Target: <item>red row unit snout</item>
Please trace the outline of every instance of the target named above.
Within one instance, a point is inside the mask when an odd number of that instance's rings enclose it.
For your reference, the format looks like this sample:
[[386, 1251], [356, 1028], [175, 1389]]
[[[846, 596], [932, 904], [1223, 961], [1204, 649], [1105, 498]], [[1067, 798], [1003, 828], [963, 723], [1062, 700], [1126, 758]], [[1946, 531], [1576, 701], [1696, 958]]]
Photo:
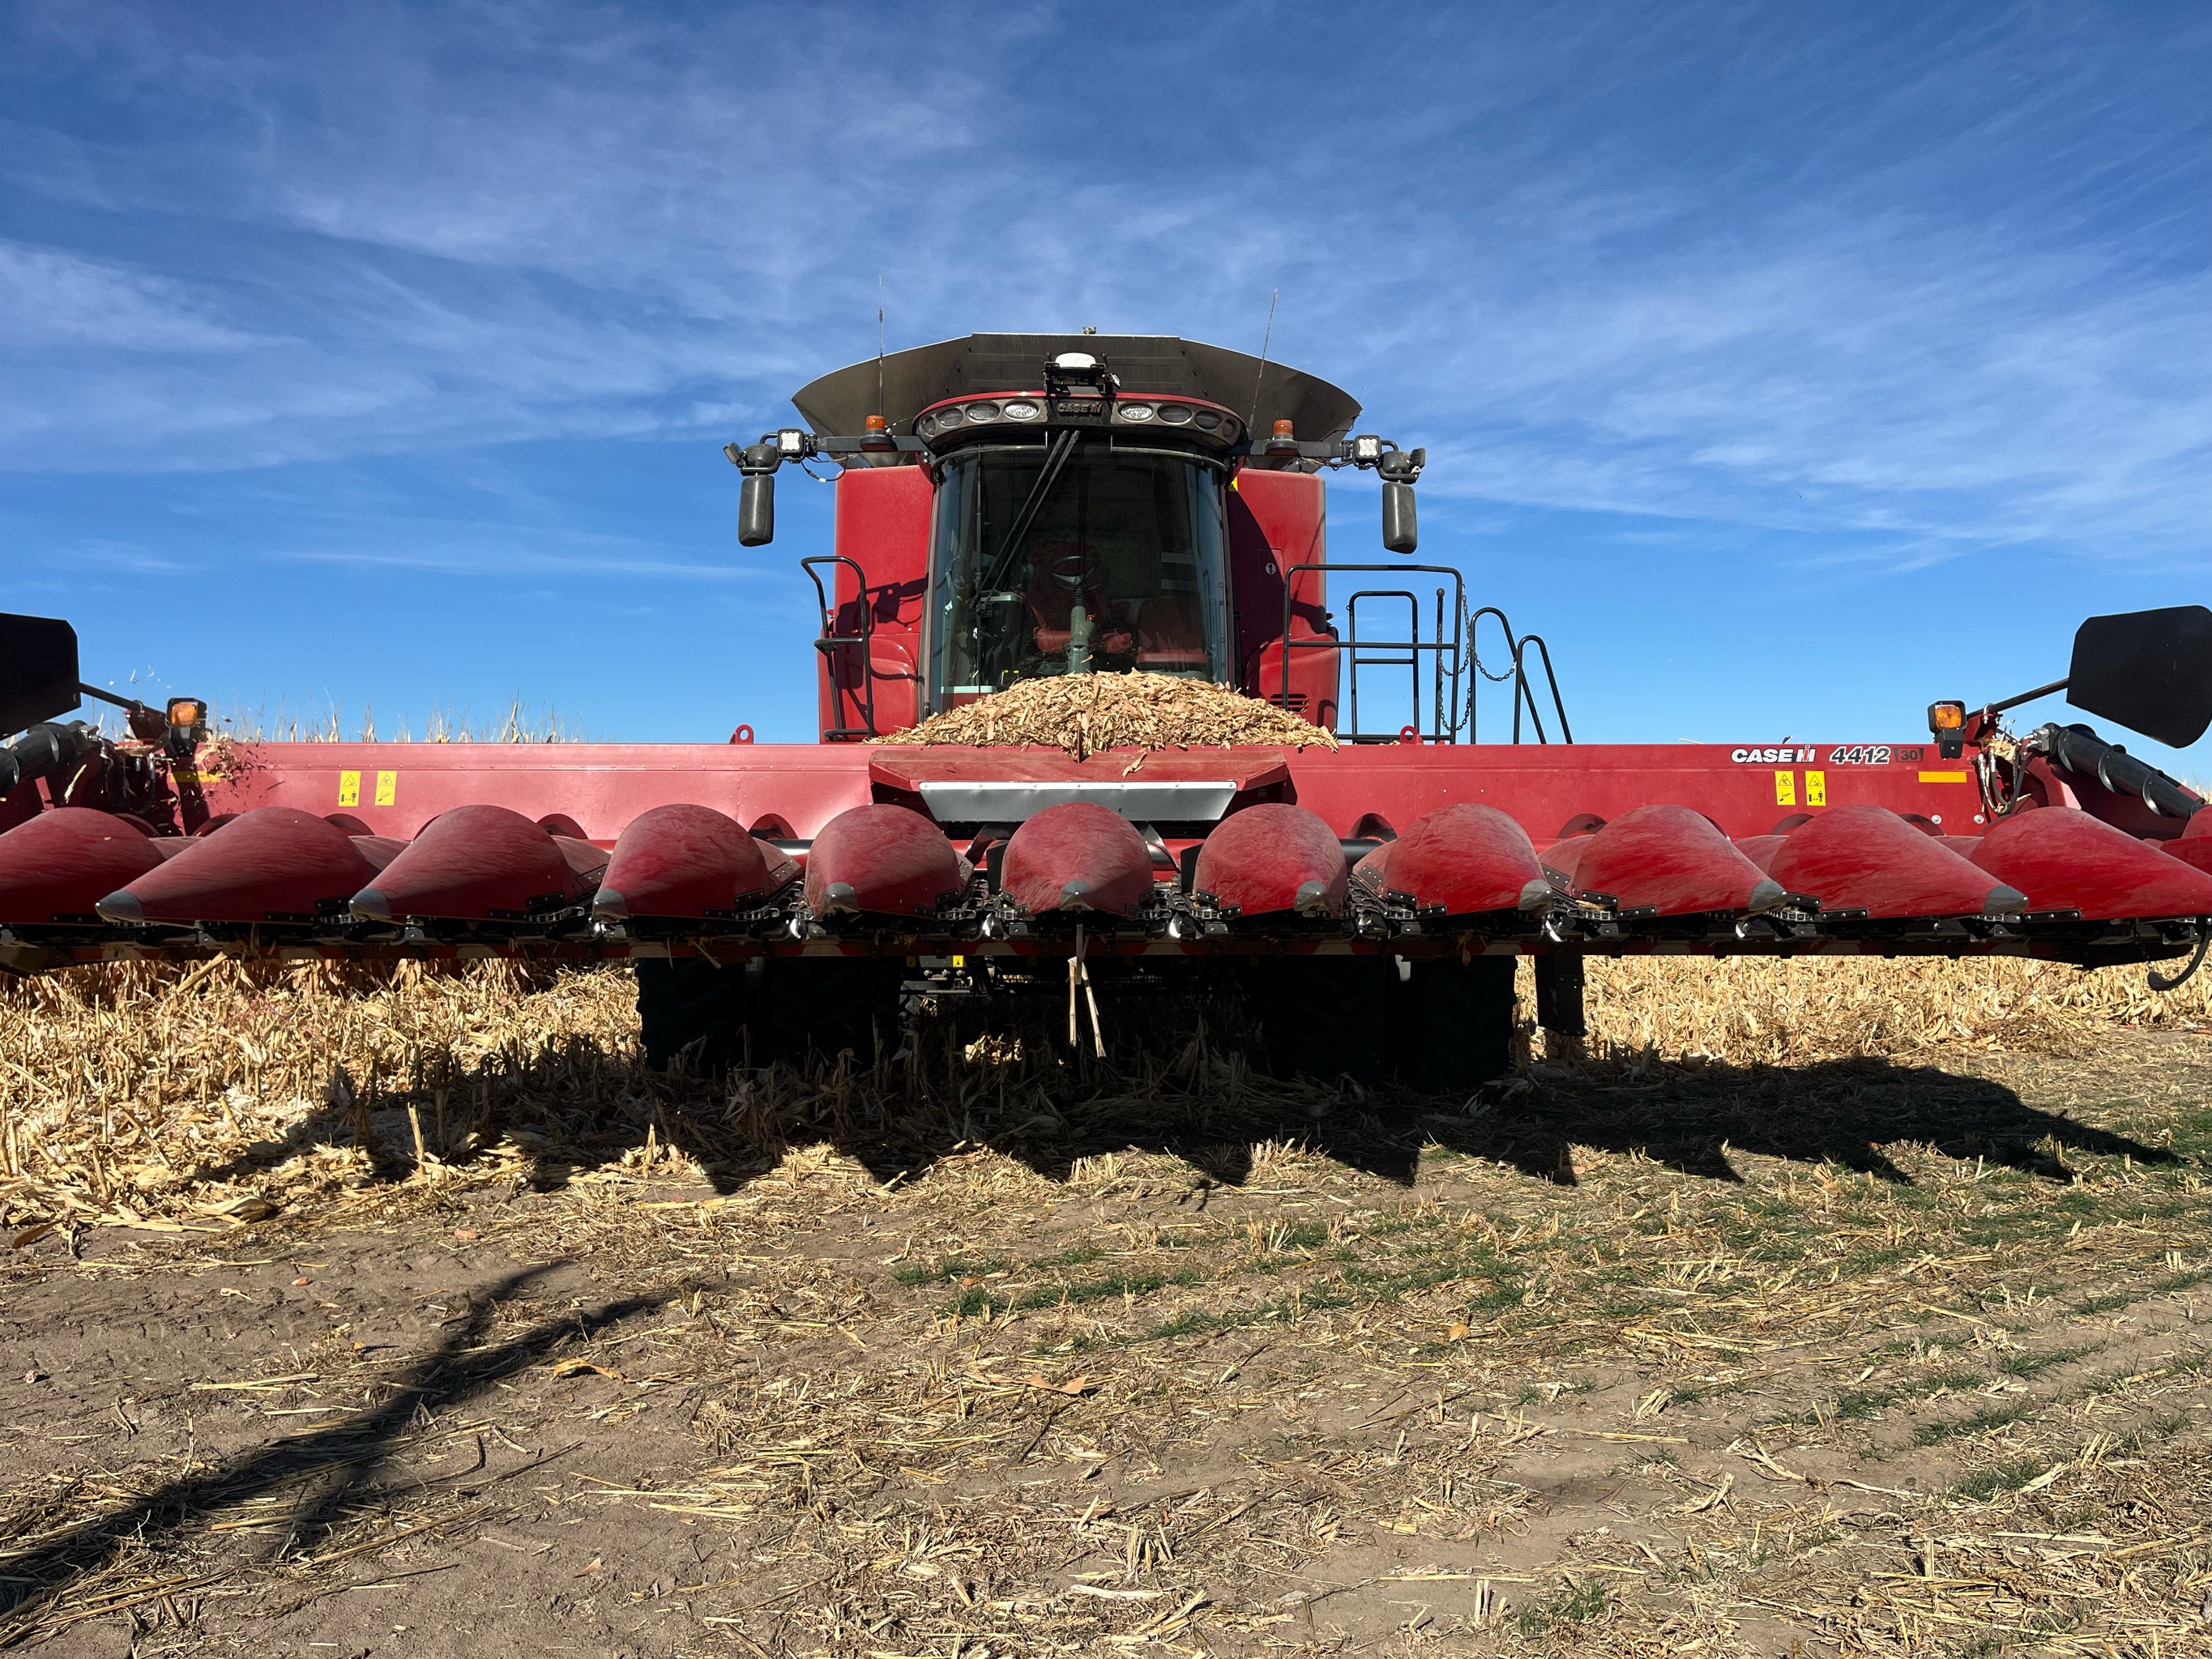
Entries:
[[1869, 804], [1800, 815], [1778, 832], [1732, 839], [1700, 811], [1663, 802], [1576, 820], [1575, 832], [1540, 846], [1498, 807], [1462, 801], [1429, 811], [1399, 832], [1347, 842], [1312, 810], [1279, 799], [1237, 807], [1200, 834], [1167, 838], [1103, 805], [1069, 799], [955, 839], [922, 811], [882, 800], [836, 812], [807, 843], [768, 838], [702, 804], [659, 805], [634, 817], [608, 848], [581, 837], [573, 819], [477, 803], [439, 812], [408, 840], [366, 833], [359, 819], [278, 805], [242, 811], [188, 838], [154, 836], [139, 821], [82, 808], [48, 811], [0, 836], [0, 941], [16, 968], [121, 954], [247, 948], [367, 957], [463, 948], [611, 957], [708, 949], [714, 956], [812, 950], [904, 955], [935, 948], [1048, 953], [1076, 926], [1135, 951], [1645, 951], [2020, 953], [2093, 963], [2179, 954], [2212, 916], [2212, 814], [2200, 815], [2179, 839], [2153, 844], [2072, 807], [2027, 807], [1965, 839]]

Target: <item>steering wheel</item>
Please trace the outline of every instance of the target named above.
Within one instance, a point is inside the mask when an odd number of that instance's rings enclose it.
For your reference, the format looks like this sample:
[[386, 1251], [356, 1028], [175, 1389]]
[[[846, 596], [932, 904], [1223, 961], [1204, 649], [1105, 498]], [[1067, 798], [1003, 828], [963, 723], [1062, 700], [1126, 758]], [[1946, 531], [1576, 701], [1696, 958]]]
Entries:
[[1066, 590], [1071, 596], [1079, 596], [1087, 591], [1099, 591], [1104, 588], [1106, 574], [1102, 561], [1095, 551], [1082, 550], [1066, 554], [1048, 562], [1042, 570], [1044, 575]]

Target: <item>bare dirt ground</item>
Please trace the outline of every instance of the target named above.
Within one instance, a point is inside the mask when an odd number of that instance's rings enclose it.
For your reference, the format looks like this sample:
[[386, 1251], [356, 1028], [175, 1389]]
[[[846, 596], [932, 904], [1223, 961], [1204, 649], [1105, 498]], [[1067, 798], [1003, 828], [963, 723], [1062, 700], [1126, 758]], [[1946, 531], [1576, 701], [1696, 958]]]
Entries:
[[2115, 1029], [2073, 1059], [1983, 1049], [1937, 1067], [1876, 1060], [1589, 1074], [1541, 1066], [1470, 1109], [1247, 1088], [1229, 1061], [1218, 1089], [1132, 1103], [1008, 1103], [985, 1085], [901, 1131], [854, 1109], [835, 1133], [763, 1144], [745, 1088], [640, 1108], [580, 1143], [520, 1137], [532, 1156], [495, 1182], [431, 1158], [337, 1205], [180, 1232], [72, 1223], [23, 1227], [0, 1255], [0, 1647], [58, 1655], [994, 1655], [1119, 1653], [2191, 1655], [2212, 1651], [2212, 1041]]

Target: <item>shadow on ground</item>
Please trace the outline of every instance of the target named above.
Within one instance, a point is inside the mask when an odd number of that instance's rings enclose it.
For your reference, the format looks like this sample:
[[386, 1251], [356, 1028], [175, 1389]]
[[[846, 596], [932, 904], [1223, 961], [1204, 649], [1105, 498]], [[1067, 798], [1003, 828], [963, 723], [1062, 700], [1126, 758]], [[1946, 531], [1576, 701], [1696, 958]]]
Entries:
[[[1069, 1058], [1054, 1034], [1030, 1031], [1020, 1047], [981, 1053], [957, 1029], [923, 1027], [895, 1054], [878, 1049], [871, 1060], [705, 1076], [647, 1071], [633, 1049], [582, 1040], [495, 1055], [466, 1074], [432, 1080], [302, 1128], [355, 1133], [373, 1103], [380, 1123], [417, 1097], [422, 1117], [438, 1094], [477, 1103], [453, 1161], [465, 1163], [505, 1137], [533, 1153], [532, 1184], [557, 1189], [579, 1172], [624, 1161], [649, 1143], [687, 1153], [720, 1192], [734, 1191], [797, 1146], [826, 1144], [856, 1158], [879, 1181], [912, 1180], [944, 1157], [988, 1145], [1060, 1182], [1082, 1158], [1129, 1151], [1174, 1153], [1223, 1186], [1244, 1182], [1256, 1143], [1290, 1141], [1390, 1182], [1411, 1184], [1425, 1143], [1508, 1165], [1545, 1182], [1574, 1184], [1573, 1148], [1641, 1153], [1691, 1176], [1735, 1182], [1730, 1151], [1849, 1169], [1900, 1184], [1909, 1180], [1886, 1147], [1922, 1144], [1955, 1159], [1981, 1158], [2057, 1182], [2071, 1180], [2069, 1154], [2171, 1164], [2178, 1155], [2027, 1103], [2007, 1085], [1978, 1076], [1864, 1058], [1786, 1067], [1674, 1069], [1629, 1081], [1597, 1066], [1538, 1083], [1526, 1074], [1487, 1086], [1474, 1101], [1265, 1077], [1240, 1049], [1200, 1038], [1172, 1049], [1116, 1051], [1109, 1061]], [[386, 1131], [377, 1159], [404, 1172], [411, 1152]]]
[[[68, 1528], [10, 1559], [10, 1574], [0, 1582], [0, 1648], [29, 1638], [50, 1606], [75, 1583], [131, 1550], [161, 1553], [172, 1541], [198, 1531], [200, 1516], [281, 1491], [295, 1491], [283, 1540], [269, 1559], [271, 1567], [325, 1537], [349, 1509], [374, 1499], [383, 1488], [381, 1471], [397, 1444], [427, 1408], [434, 1416], [491, 1386], [499, 1377], [545, 1358], [556, 1349], [664, 1304], [667, 1297], [632, 1297], [565, 1313], [503, 1341], [485, 1343], [498, 1304], [515, 1296], [546, 1268], [532, 1267], [508, 1276], [476, 1303], [472, 1315], [413, 1365], [392, 1376], [382, 1402], [243, 1458], [161, 1484], [134, 1500]], [[484, 1468], [430, 1480], [408, 1476], [404, 1489], [410, 1498], [443, 1485], [457, 1498], [469, 1497], [547, 1462], [556, 1451], [495, 1474]]]

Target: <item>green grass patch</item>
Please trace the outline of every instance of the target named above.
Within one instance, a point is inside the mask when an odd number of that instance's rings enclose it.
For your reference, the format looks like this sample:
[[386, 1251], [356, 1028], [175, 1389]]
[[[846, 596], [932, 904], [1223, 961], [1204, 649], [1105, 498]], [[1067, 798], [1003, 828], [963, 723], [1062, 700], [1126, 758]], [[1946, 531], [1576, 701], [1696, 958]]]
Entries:
[[1872, 1418], [1905, 1396], [1905, 1390], [1893, 1388], [1847, 1389], [1838, 1395], [1834, 1415], [1842, 1419], [1863, 1419]]
[[1047, 1271], [1085, 1266], [1103, 1257], [1106, 1253], [1103, 1246], [1094, 1243], [1085, 1243], [1059, 1254], [1033, 1260], [1029, 1266], [1034, 1270]]
[[1200, 1283], [1204, 1276], [1195, 1268], [1183, 1268], [1171, 1273], [1115, 1273], [1087, 1282], [1033, 1286], [1015, 1295], [1006, 1289], [977, 1285], [967, 1287], [958, 1297], [939, 1307], [939, 1316], [970, 1316], [988, 1308], [1031, 1311], [1067, 1305], [1082, 1305], [1106, 1300], [1143, 1297], [1171, 1286], [1188, 1286]]
[[2097, 1351], [2098, 1344], [2033, 1352], [2021, 1352], [2008, 1355], [1999, 1362], [1998, 1370], [2017, 1378], [2032, 1378], [2056, 1366], [2069, 1363]]
[[1278, 1253], [1316, 1250], [1328, 1243], [1328, 1225], [1322, 1221], [1304, 1221], [1291, 1226], [1279, 1226], [1269, 1229], [1264, 1241], [1266, 1249]]
[[2185, 1115], [2173, 1128], [2172, 1148], [2177, 1153], [2203, 1158], [2212, 1158], [2212, 1110], [2199, 1110]]
[[2023, 1401], [2009, 1401], [1981, 1409], [1964, 1418], [1921, 1425], [1915, 1431], [1915, 1441], [1920, 1446], [1932, 1446], [1955, 1438], [1980, 1433], [2020, 1422], [2033, 1413], [2032, 1404]]
[[1003, 1258], [967, 1258], [955, 1256], [944, 1258], [933, 1265], [916, 1265], [899, 1269], [895, 1277], [900, 1284], [913, 1286], [952, 1282], [967, 1278], [979, 1278], [1009, 1271], [1010, 1264]]
[[1074, 1306], [1105, 1300], [1146, 1296], [1170, 1286], [1188, 1286], [1200, 1283], [1203, 1275], [1195, 1268], [1185, 1267], [1172, 1273], [1114, 1273], [1092, 1280], [1035, 1288], [1024, 1293], [1015, 1305], [1026, 1310], [1060, 1305], [1063, 1301]]
[[1527, 1296], [1526, 1287], [1516, 1282], [1502, 1282], [1473, 1297], [1468, 1304], [1470, 1310], [1486, 1312], [1501, 1310], [1522, 1304]]
[[1863, 1275], [1875, 1269], [1916, 1258], [1923, 1253], [1921, 1247], [1917, 1244], [1879, 1247], [1855, 1251], [1846, 1255], [1839, 1264], [1844, 1277], [1851, 1277]]
[[2050, 1465], [2047, 1459], [2030, 1456], [2004, 1462], [1966, 1477], [1952, 1488], [1954, 1494], [1970, 1501], [1983, 1502], [2005, 1492], [2017, 1490], [2045, 1473]]
[[1150, 1328], [1135, 1340], [1141, 1341], [1170, 1340], [1186, 1336], [1213, 1334], [1244, 1324], [1261, 1322], [1268, 1316], [1264, 1312], [1255, 1318], [1240, 1320], [1235, 1316], [1219, 1316], [1193, 1310]]
[[2087, 1316], [2125, 1308], [2141, 1299], [2142, 1293], [2114, 1291], [2090, 1297], [2071, 1305], [2067, 1311], [2077, 1316]]
[[1538, 1640], [1562, 1627], [1570, 1628], [1601, 1615], [1608, 1605], [1609, 1590], [1602, 1582], [1593, 1582], [1581, 1587], [1565, 1589], [1547, 1601], [1522, 1609], [1517, 1617], [1518, 1628], [1525, 1639]]
[[1740, 1380], [1676, 1384], [1669, 1389], [1668, 1404], [1690, 1404], [1745, 1392], [1750, 1386], [1748, 1380]]

